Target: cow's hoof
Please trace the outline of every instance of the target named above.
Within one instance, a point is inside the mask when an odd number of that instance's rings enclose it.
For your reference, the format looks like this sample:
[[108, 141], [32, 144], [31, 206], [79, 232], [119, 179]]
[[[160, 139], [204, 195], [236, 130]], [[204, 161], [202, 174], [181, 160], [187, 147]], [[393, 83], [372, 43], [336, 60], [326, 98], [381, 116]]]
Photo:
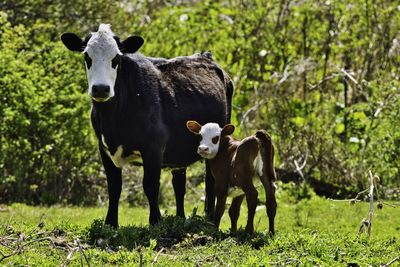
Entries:
[[161, 214], [159, 213], [155, 215], [150, 215], [149, 222], [152, 225], [154, 225], [160, 222], [161, 220]]

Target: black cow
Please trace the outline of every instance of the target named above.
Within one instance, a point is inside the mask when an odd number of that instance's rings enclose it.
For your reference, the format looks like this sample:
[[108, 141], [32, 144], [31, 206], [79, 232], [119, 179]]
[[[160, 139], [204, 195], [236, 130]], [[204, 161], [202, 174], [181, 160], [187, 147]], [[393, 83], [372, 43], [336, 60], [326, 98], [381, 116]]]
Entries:
[[[196, 120], [201, 123], [216, 122], [222, 126], [230, 121], [231, 101], [233, 90], [232, 82], [228, 76], [212, 59], [209, 53], [196, 54], [192, 56], [170, 59], [148, 58], [136, 53], [144, 42], [141, 37], [132, 36], [121, 42], [112, 32], [109, 25], [101, 24], [98, 31], [90, 34], [83, 40], [73, 33], [64, 33], [61, 37], [62, 42], [70, 50], [84, 54], [89, 87], [88, 92], [92, 99], [91, 121], [98, 139], [100, 153], [108, 183], [109, 207], [105, 223], [118, 227], [118, 206], [121, 190], [121, 168], [126, 164], [141, 158], [144, 170], [143, 186], [150, 205], [150, 223], [154, 224], [161, 219], [158, 202], [160, 172], [162, 167], [172, 167], [173, 182], [178, 216], [184, 217], [184, 198], [186, 183], [186, 167], [200, 159], [196, 151], [198, 141], [186, 128], [186, 120]], [[209, 217], [213, 216], [215, 201], [212, 174], [206, 164], [206, 212]]]

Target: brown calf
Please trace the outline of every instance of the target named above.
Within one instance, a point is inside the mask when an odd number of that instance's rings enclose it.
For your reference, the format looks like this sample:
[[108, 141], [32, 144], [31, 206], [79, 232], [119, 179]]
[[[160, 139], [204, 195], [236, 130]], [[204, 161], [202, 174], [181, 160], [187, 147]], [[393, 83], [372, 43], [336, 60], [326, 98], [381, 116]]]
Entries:
[[248, 216], [245, 231], [251, 234], [254, 230], [254, 217], [257, 204], [258, 193], [253, 183], [252, 178], [257, 174], [260, 178], [266, 193], [266, 203], [267, 213], [269, 220], [269, 232], [274, 235], [274, 221], [277, 205], [275, 195], [275, 188], [276, 174], [273, 166], [274, 150], [270, 136], [263, 130], [259, 130], [256, 134], [239, 141], [234, 140], [230, 135], [234, 132], [234, 126], [230, 124], [225, 125], [222, 129], [215, 123], [208, 123], [203, 126], [195, 121], [187, 121], [187, 128], [193, 133], [201, 136], [200, 143], [198, 147], [197, 153], [204, 158], [208, 159], [212, 173], [215, 178], [215, 193], [217, 197], [217, 201], [216, 212], [214, 222], [218, 229], [220, 221], [225, 209], [226, 200], [228, 195], [228, 189], [231, 187], [238, 187], [242, 189], [244, 193], [233, 198], [232, 203], [229, 209], [229, 214], [231, 221], [231, 230], [236, 231], [240, 208], [243, 198], [246, 197], [248, 209]]

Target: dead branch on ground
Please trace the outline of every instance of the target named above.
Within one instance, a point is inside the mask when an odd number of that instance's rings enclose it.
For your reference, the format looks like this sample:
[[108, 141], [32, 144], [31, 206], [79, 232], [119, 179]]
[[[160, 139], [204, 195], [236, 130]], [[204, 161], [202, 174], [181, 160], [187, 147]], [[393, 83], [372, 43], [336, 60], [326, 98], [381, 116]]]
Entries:
[[66, 234], [61, 234], [56, 230], [51, 231], [42, 229], [45, 224], [43, 220], [44, 215], [42, 215], [37, 226], [26, 234], [14, 230], [8, 223], [6, 226], [6, 233], [0, 237], [0, 263], [6, 259], [18, 254], [22, 254], [29, 249], [32, 245], [46, 243], [53, 248], [68, 252], [66, 259], [60, 266], [67, 266], [70, 262], [75, 252], [79, 251], [81, 259], [81, 266], [83, 266], [83, 258], [89, 267], [91, 266], [89, 261], [78, 238], [74, 242], [68, 241]]

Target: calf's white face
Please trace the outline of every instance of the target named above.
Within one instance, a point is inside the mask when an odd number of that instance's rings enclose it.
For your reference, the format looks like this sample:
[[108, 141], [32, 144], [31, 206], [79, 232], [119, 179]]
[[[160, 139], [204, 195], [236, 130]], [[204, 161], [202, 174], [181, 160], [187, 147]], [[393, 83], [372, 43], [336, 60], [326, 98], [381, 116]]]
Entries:
[[200, 143], [197, 150], [197, 153], [204, 158], [209, 159], [213, 159], [217, 155], [219, 148], [220, 141], [221, 129], [218, 124], [214, 123], [208, 123], [203, 126], [202, 126], [200, 131], [199, 134], [201, 138], [200, 139]]
[[206, 159], [211, 159], [215, 158], [219, 150], [220, 142], [222, 136], [232, 134], [234, 130], [234, 126], [230, 124], [225, 125], [224, 128], [220, 128], [217, 123], [208, 123], [202, 126], [195, 121], [187, 121], [187, 128], [193, 133], [200, 136], [200, 143], [197, 149], [197, 153], [202, 157]]
[[120, 64], [123, 53], [134, 53], [143, 45], [144, 41], [140, 36], [131, 36], [122, 42], [114, 34], [111, 30], [110, 25], [106, 24], [100, 24], [97, 32], [92, 32], [84, 41], [75, 34], [73, 33], [66, 33], [62, 34], [61, 39], [65, 46], [70, 50], [76, 52], [80, 52], [84, 54], [88, 84], [88, 92], [94, 101], [99, 102], [104, 102], [115, 96], [115, 87], [118, 69]]

